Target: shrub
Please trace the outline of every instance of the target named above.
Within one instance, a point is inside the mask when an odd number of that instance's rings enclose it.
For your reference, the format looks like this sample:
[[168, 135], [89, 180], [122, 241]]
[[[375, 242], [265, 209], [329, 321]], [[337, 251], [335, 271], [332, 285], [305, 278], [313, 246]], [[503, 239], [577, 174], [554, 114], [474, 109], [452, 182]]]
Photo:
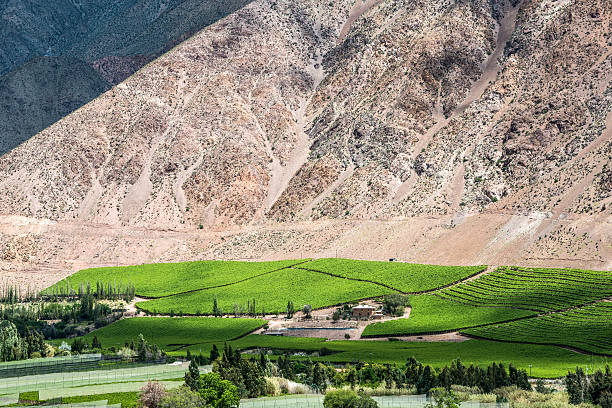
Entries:
[[141, 395], [139, 400], [141, 404], [145, 407], [150, 408], [159, 408], [162, 401], [166, 396], [166, 391], [164, 386], [160, 383], [156, 381], [153, 382], [149, 380], [147, 384], [141, 389]]
[[602, 408], [612, 408], [612, 392], [603, 392], [600, 397], [600, 404]]
[[117, 353], [117, 355], [121, 357], [124, 360], [128, 360], [133, 358], [136, 356], [136, 352], [130, 348], [128, 347], [122, 347]]
[[277, 396], [281, 395], [281, 387], [278, 378], [273, 378], [267, 377], [265, 378], [266, 384], [266, 395], [271, 396]]
[[84, 342], [81, 338], [77, 338], [75, 339], [74, 339], [71, 345], [71, 351], [78, 354], [82, 353], [86, 346]]
[[449, 391], [443, 388], [432, 388], [429, 393], [433, 401], [424, 406], [427, 408], [459, 408], [460, 400], [456, 394], [452, 391]]
[[370, 397], [362, 393], [358, 394], [351, 390], [345, 389], [338, 390], [326, 392], [323, 404], [325, 408], [378, 408], [378, 403]]
[[356, 403], [358, 396], [354, 391], [341, 389], [342, 390], [331, 391], [326, 393], [325, 395], [323, 404], [324, 408], [345, 408], [354, 407]]
[[307, 304], [303, 306], [302, 311], [306, 318], [311, 318], [312, 308], [313, 307], [309, 304]]
[[408, 296], [403, 295], [399, 294], [392, 294], [384, 296], [384, 309], [386, 313], [396, 316], [403, 316], [405, 307], [410, 306], [410, 302]]

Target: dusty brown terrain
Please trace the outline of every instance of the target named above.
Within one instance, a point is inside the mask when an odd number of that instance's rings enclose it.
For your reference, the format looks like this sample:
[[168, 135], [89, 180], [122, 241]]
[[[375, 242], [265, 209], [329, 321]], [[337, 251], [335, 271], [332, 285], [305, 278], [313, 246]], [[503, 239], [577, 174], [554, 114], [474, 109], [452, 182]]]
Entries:
[[42, 286], [75, 269], [90, 266], [195, 259], [266, 259], [335, 256], [448, 264], [510, 264], [612, 269], [612, 3], [606, 0], [530, 0], [508, 3], [501, 0], [477, 0], [469, 2], [384, 0], [380, 1], [258, 0], [178, 45], [108, 92], [0, 158], [0, 269], [4, 278]]

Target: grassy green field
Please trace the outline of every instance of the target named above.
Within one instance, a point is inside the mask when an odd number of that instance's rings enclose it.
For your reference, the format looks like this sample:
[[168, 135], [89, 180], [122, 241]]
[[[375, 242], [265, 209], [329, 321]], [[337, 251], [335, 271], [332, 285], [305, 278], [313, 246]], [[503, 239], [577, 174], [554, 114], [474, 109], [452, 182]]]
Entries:
[[564, 345], [595, 353], [607, 354], [612, 355], [612, 302], [599, 302], [595, 304], [573, 310], [541, 316], [535, 318], [509, 323], [465, 330], [464, 333], [497, 340]]
[[464, 303], [479, 306], [495, 306], [510, 307], [543, 312], [561, 310], [569, 307], [578, 306], [608, 297], [612, 294], [612, 273], [603, 271], [590, 271], [574, 269], [554, 269], [510, 267], [500, 267], [495, 271], [470, 281], [442, 290], [441, 295]]
[[372, 337], [388, 335], [393, 336], [419, 334], [459, 329], [484, 324], [499, 322], [535, 314], [530, 311], [506, 308], [484, 307], [476, 307], [462, 304], [431, 295], [410, 296], [412, 309], [409, 319], [401, 319], [371, 324], [367, 326], [363, 333], [364, 337]]
[[460, 280], [485, 270], [487, 266], [453, 266], [427, 265], [407, 263], [367, 261], [333, 258], [315, 260], [299, 266], [301, 267], [325, 272], [344, 277], [367, 280], [384, 284], [403, 292], [417, 292], [435, 289]]
[[[408, 357], [414, 356], [424, 363], [440, 367], [459, 357], [467, 364], [486, 365], [494, 361], [509, 362], [527, 370], [531, 364], [533, 376], [557, 377], [578, 366], [600, 367], [607, 362], [606, 358], [579, 354], [557, 346], [512, 343], [490, 340], [529, 341], [567, 345], [598, 353], [612, 352], [609, 304], [560, 312], [608, 297], [612, 294], [612, 274], [608, 272], [562, 269], [500, 267], [495, 271], [466, 282], [442, 289], [434, 295], [410, 295], [412, 309], [410, 318], [372, 324], [364, 332], [364, 336], [394, 336], [457, 330], [491, 339], [460, 342], [325, 341], [321, 339], [244, 335], [264, 324], [264, 320], [216, 318], [137, 318], [123, 320], [89, 334], [85, 338], [89, 343], [95, 333], [105, 347], [118, 347], [141, 333], [150, 341], [175, 354], [184, 354], [186, 350], [208, 352], [214, 343], [221, 348], [226, 341], [241, 349], [263, 348], [315, 352], [324, 347], [333, 351], [332, 355], [312, 358], [339, 362], [364, 361], [403, 364]], [[254, 301], [256, 313], [284, 313], [289, 300], [299, 309], [306, 304], [319, 308], [395, 293], [395, 289], [405, 292], [420, 292], [440, 288], [482, 271], [485, 267], [452, 267], [338, 259], [320, 259], [289, 268], [301, 261], [262, 262], [258, 263], [213, 261], [83, 270], [68, 279], [73, 287], [85, 282], [132, 282], [138, 295], [159, 298], [138, 303], [138, 308], [160, 314], [212, 314], [214, 298], [224, 314], [233, 314], [236, 306], [246, 313], [247, 304]], [[552, 314], [509, 323], [495, 324], [506, 320], [557, 311]]]
[[90, 395], [68, 397], [62, 398], [62, 404], [76, 404], [104, 400], [108, 401], [108, 405], [121, 404], [122, 408], [132, 408], [137, 406], [140, 394], [139, 392], [121, 392], [117, 393], [113, 393]]
[[[97, 330], [83, 337], [86, 342], [91, 343], [93, 336], [97, 336], [103, 347], [122, 347], [127, 339], [136, 339], [141, 332], [146, 340], [167, 350], [197, 343], [222, 342], [240, 337], [264, 325], [266, 321], [258, 319], [238, 319], [201, 317], [183, 318], [157, 317], [139, 317], [120, 320], [110, 325]], [[56, 340], [55, 343], [61, 343], [62, 340]]]
[[293, 269], [286, 269], [255, 278], [233, 285], [162, 298], [138, 303], [138, 307], [144, 310], [166, 314], [171, 311], [192, 314], [200, 313], [211, 314], [215, 296], [224, 313], [233, 313], [235, 303], [246, 310], [247, 302], [255, 301], [257, 313], [261, 313], [263, 307], [267, 313], [280, 313], [285, 312], [288, 301], [292, 301], [298, 309], [308, 303], [314, 308], [318, 308], [370, 297], [381, 296], [395, 291], [375, 284], [355, 281], [335, 277], [315, 272]]
[[[322, 339], [257, 335], [250, 335], [229, 343], [234, 347], [240, 349], [254, 349], [261, 348], [290, 351], [306, 351], [315, 352], [324, 347], [335, 353], [322, 357], [304, 357], [315, 360], [350, 363], [359, 360], [368, 362], [404, 364], [409, 357], [413, 356], [423, 363], [438, 367], [448, 365], [453, 359], [460, 358], [464, 363], [485, 366], [495, 361], [513, 364], [528, 371], [531, 363], [533, 376], [550, 378], [562, 376], [577, 366], [599, 368], [605, 367], [612, 360], [605, 357], [592, 356], [580, 354], [555, 346], [517, 344], [474, 339], [462, 342], [413, 342], [370, 340], [326, 341]], [[174, 355], [184, 355], [185, 351], [177, 351]]]
[[137, 295], [147, 297], [161, 297], [183, 292], [233, 283], [259, 275], [293, 265], [302, 262], [298, 260], [284, 260], [269, 262], [208, 261], [159, 264], [151, 264], [87, 269], [79, 271], [48, 289], [51, 293], [56, 288], [65, 288], [68, 282], [72, 288], [77, 288], [81, 284], [90, 283], [94, 289], [98, 281], [104, 283], [131, 283], [135, 285]]

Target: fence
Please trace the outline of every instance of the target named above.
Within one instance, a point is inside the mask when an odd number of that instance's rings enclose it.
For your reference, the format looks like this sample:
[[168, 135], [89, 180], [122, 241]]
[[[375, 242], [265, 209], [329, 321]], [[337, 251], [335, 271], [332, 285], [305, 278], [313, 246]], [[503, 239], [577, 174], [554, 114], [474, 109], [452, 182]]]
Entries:
[[[288, 395], [288, 396], [242, 400], [240, 404], [240, 408], [323, 408], [323, 395]], [[381, 408], [422, 408], [431, 401], [423, 395], [403, 395], [401, 396], [377, 396], [373, 397]], [[461, 402], [461, 408], [509, 408], [509, 403], [482, 403], [475, 401]]]
[[[31, 391], [39, 391], [41, 399], [45, 400], [51, 398], [66, 396], [93, 394], [124, 391], [135, 391], [141, 388], [143, 384], [149, 380], [171, 380], [183, 377], [187, 367], [186, 363], [178, 364], [162, 364], [113, 369], [109, 370], [96, 370], [76, 372], [64, 372], [4, 378], [0, 382], [0, 395], [11, 395]], [[202, 372], [210, 371], [210, 366], [200, 368]], [[171, 381], [170, 387], [176, 383], [180, 385], [180, 381]]]
[[[109, 405], [107, 400], [100, 400], [102, 401], [97, 401], [77, 403], [65, 404], [57, 403], [45, 404], [44, 406], [48, 408], [121, 408], [121, 404], [115, 404]], [[18, 403], [18, 396], [14, 396], [14, 398], [9, 396], [0, 396], [0, 407], [2, 407]]]
[[0, 379], [13, 377], [17, 377], [40, 374], [55, 373], [65, 371], [70, 371], [92, 369], [96, 368], [103, 359], [102, 354], [85, 354], [81, 355], [49, 358], [43, 358], [15, 361], [0, 363]]
[[106, 369], [104, 370], [119, 368], [118, 363], [125, 367], [134, 367], [148, 365], [161, 364], [166, 363], [164, 359], [157, 360], [144, 363], [133, 360], [125, 360], [115, 355], [85, 354], [72, 356], [23, 360], [10, 362], [0, 363], [0, 379], [36, 375], [67, 372], [89, 371]]

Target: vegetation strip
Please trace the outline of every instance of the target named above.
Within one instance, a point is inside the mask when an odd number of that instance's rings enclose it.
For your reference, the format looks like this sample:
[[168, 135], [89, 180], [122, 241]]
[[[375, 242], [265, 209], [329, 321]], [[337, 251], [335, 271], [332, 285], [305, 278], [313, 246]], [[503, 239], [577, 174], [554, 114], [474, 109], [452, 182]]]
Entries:
[[347, 277], [331, 273], [313, 269], [297, 267], [293, 267], [292, 269], [301, 270], [318, 273], [327, 275], [333, 277], [343, 279], [373, 284], [378, 285], [405, 295], [410, 293], [404, 292], [398, 289], [382, 283], [369, 280], [354, 278]]
[[607, 357], [612, 357], [612, 354], [600, 353], [590, 351], [571, 346], [565, 345], [567, 344], [554, 343], [534, 342], [530, 341], [508, 340], [506, 339], [502, 340], [489, 337], [481, 336], [462, 331], [461, 334], [465, 336], [476, 340], [480, 340], [491, 341], [502, 343], [509, 343], [531, 345], [549, 346], [563, 348], [580, 354], [596, 356]]
[[445, 287], [454, 285], [482, 273], [488, 269], [485, 265], [465, 267], [457, 266], [428, 265], [397, 262], [363, 261], [338, 258], [323, 258], [310, 261], [306, 267], [317, 272], [330, 274], [339, 277], [359, 280], [372, 283], [382, 284], [399, 292], [409, 294], [419, 294], [439, 290]]
[[509, 324], [495, 324], [480, 328], [474, 328], [466, 329], [463, 333], [470, 336], [499, 341], [518, 342], [528, 344], [547, 344], [567, 347], [593, 355], [612, 356], [612, 342], [610, 338], [612, 331], [612, 302], [600, 301], [577, 308], [576, 307], [557, 312], [544, 314], [530, 319], [528, 321]]

